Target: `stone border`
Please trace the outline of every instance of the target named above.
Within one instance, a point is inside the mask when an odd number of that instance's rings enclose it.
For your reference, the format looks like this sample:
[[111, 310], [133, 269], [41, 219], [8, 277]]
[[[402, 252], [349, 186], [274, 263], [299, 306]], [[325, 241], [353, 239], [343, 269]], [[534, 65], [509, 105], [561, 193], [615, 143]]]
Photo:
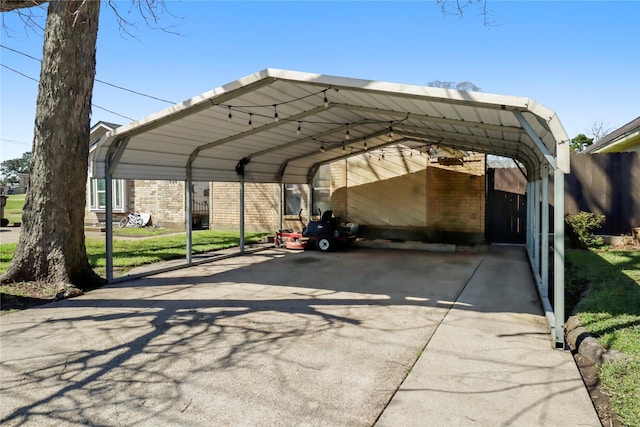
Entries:
[[610, 362], [624, 358], [625, 354], [616, 350], [609, 350], [605, 349], [598, 343], [597, 339], [590, 334], [581, 324], [577, 315], [570, 316], [565, 325], [565, 337], [570, 348], [594, 363], [601, 365], [606, 362]]

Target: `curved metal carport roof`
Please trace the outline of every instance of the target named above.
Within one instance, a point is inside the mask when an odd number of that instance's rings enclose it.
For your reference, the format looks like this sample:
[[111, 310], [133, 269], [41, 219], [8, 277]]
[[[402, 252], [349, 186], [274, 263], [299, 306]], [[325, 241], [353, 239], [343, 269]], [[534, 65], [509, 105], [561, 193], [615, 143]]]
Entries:
[[[436, 146], [501, 155], [519, 160], [526, 168], [529, 198], [527, 248], [542, 297], [548, 307], [548, 177], [554, 172], [555, 194], [555, 310], [546, 310], [559, 314], [552, 323], [557, 344], [562, 340], [563, 297], [559, 293], [564, 288], [563, 211], [563, 174], [569, 172], [569, 139], [555, 113], [529, 98], [354, 79], [274, 69], [266, 69], [200, 95], [107, 133], [97, 144], [91, 161], [92, 175], [97, 178], [149, 179], [193, 181], [309, 184], [320, 165], [389, 145], [408, 142], [424, 146]], [[191, 263], [190, 244], [190, 221], [188, 221], [187, 261]], [[108, 244], [111, 237], [109, 230], [110, 202], [107, 209]], [[191, 202], [187, 191], [187, 211]]]

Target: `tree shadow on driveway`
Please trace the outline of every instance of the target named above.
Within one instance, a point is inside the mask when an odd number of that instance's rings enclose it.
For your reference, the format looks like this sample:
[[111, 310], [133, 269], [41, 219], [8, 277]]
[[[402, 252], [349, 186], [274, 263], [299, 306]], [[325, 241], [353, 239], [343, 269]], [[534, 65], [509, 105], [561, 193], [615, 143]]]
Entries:
[[483, 257], [472, 255], [440, 255], [405, 252], [374, 256], [368, 251], [340, 254], [301, 253], [283, 255], [282, 251], [271, 251], [104, 287], [85, 296], [2, 317], [2, 404], [0, 424], [19, 425], [58, 423], [97, 426], [130, 425], [293, 424], [373, 424], [447, 312], [453, 305]]

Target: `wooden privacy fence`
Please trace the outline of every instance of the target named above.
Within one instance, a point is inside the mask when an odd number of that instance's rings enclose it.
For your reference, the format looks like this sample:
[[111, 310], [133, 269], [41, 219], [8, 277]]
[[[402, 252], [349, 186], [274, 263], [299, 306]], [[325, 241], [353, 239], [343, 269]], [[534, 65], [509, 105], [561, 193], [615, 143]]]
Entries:
[[[565, 213], [573, 214], [582, 211], [605, 215], [606, 221], [597, 233], [613, 235], [629, 234], [633, 228], [640, 227], [640, 152], [624, 152], [626, 153], [571, 154], [571, 173], [565, 176]], [[509, 241], [514, 239], [514, 233], [521, 229], [513, 230], [514, 221], [505, 217], [504, 221], [511, 221], [511, 224], [501, 223], [500, 216], [495, 213], [506, 208], [495, 200], [517, 200], [517, 206], [527, 201], [521, 197], [526, 192], [526, 179], [518, 168], [513, 169], [493, 169], [488, 172], [488, 185], [487, 226], [491, 225], [490, 218], [496, 228], [512, 234]], [[549, 215], [553, 215], [553, 186], [551, 184], [549, 198], [551, 203]], [[494, 193], [494, 199], [490, 199], [490, 193]], [[491, 237], [488, 230], [487, 237]], [[551, 227], [554, 221], [550, 221]]]

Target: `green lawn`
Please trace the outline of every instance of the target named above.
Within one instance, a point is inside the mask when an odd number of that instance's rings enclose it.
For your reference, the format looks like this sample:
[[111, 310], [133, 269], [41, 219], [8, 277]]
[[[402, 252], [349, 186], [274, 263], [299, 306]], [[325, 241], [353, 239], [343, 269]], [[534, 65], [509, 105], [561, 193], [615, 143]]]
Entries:
[[[131, 268], [142, 265], [170, 259], [182, 258], [186, 257], [186, 247], [185, 234], [180, 235], [162, 236], [148, 239], [122, 240], [114, 240], [113, 253], [114, 267], [125, 271]], [[206, 230], [193, 233], [192, 249], [194, 254], [207, 252], [232, 247], [239, 245], [239, 234], [235, 232], [227, 232]], [[106, 262], [105, 240], [88, 238], [86, 242], [87, 252], [90, 264], [99, 274], [104, 275]], [[6, 270], [15, 250], [16, 244], [1, 244], [0, 249], [0, 273]], [[245, 243], [256, 243], [265, 233], [246, 233], [245, 238]]]
[[10, 224], [17, 222], [21, 222], [22, 211], [24, 204], [25, 194], [19, 194], [17, 195], [11, 195], [7, 197], [6, 201], [6, 205], [4, 211], [4, 218], [8, 219]]
[[577, 293], [587, 290], [577, 306], [577, 314], [582, 324], [604, 347], [621, 351], [629, 356], [626, 360], [604, 364], [599, 370], [600, 378], [604, 389], [611, 397], [612, 408], [624, 425], [633, 426], [640, 426], [640, 251], [609, 251], [603, 252], [581, 251], [567, 251], [567, 291]]
[[155, 227], [140, 227], [142, 228], [128, 227], [122, 228], [115, 226], [113, 229], [114, 236], [142, 237], [160, 236], [165, 234], [169, 234], [176, 233], [176, 231], [171, 229]]

